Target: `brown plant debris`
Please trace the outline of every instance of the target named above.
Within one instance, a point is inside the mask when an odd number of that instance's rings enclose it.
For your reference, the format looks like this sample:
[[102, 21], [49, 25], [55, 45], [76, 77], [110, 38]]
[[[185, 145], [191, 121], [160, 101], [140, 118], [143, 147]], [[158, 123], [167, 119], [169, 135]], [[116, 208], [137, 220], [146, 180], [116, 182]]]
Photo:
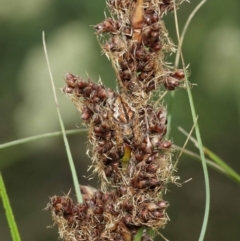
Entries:
[[[60, 237], [67, 241], [95, 241], [99, 240], [108, 241], [132, 241], [139, 228], [151, 228], [155, 230], [163, 228], [168, 220], [166, 209], [169, 205], [162, 197], [166, 190], [166, 184], [175, 178], [171, 176], [173, 172], [171, 141], [164, 137], [167, 130], [167, 111], [161, 102], [154, 103], [151, 97], [161, 86], [165, 86], [167, 91], [172, 91], [182, 85], [185, 76], [182, 70], [173, 71], [171, 66], [165, 61], [165, 55], [174, 52], [175, 48], [168, 36], [162, 17], [174, 8], [173, 0], [106, 0], [110, 16], [95, 26], [96, 33], [103, 52], [111, 61], [116, 73], [119, 91], [114, 91], [106, 87], [101, 83], [96, 83], [90, 79], [85, 80], [68, 72], [65, 77], [66, 85], [63, 89], [64, 93], [69, 96], [81, 114], [81, 118], [88, 129], [88, 137], [93, 168], [93, 172], [99, 176], [101, 186], [99, 190], [89, 187], [81, 186], [84, 202], [80, 204], [76, 203], [68, 196], [55, 196], [51, 198], [47, 208], [51, 210], [54, 223], [58, 224]], [[152, 240], [147, 234], [143, 232], [142, 241]]]

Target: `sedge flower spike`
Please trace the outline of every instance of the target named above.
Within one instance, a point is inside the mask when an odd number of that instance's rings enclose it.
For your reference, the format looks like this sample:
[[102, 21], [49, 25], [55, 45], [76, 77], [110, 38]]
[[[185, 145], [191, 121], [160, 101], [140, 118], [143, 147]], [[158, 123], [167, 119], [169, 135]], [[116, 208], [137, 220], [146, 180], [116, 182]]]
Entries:
[[[101, 184], [99, 189], [81, 186], [84, 202], [80, 204], [74, 203], [69, 196], [55, 196], [51, 198], [47, 208], [51, 211], [54, 222], [58, 225], [60, 237], [67, 241], [95, 241], [99, 240], [108, 241], [133, 241], [138, 230], [150, 228], [154, 230], [164, 228], [168, 220], [166, 210], [169, 205], [163, 198], [167, 183], [177, 179], [173, 176], [172, 151], [172, 142], [165, 138], [167, 127], [167, 111], [161, 102], [155, 104], [152, 98], [154, 92], [161, 96], [160, 87], [172, 92], [184, 83], [184, 74], [182, 70], [173, 71], [173, 67], [166, 62], [165, 56], [174, 52], [175, 47], [169, 37], [163, 21], [163, 16], [174, 8], [173, 0], [106, 0], [110, 16], [94, 27], [103, 52], [111, 61], [117, 77], [118, 92], [108, 88], [101, 83], [96, 83], [90, 79], [85, 80], [75, 74], [67, 73], [65, 77], [66, 85], [62, 90], [73, 102], [81, 114], [82, 121], [88, 128], [88, 139], [92, 162], [93, 171], [99, 178]], [[144, 231], [141, 240], [151, 240]]]

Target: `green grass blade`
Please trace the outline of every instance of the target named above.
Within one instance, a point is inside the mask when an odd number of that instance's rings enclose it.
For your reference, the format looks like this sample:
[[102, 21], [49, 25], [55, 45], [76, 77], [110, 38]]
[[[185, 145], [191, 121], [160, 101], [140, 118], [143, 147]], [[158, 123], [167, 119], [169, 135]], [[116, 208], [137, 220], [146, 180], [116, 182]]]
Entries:
[[67, 154], [70, 167], [73, 179], [74, 187], [76, 194], [78, 202], [82, 204], [83, 200], [79, 185], [79, 183], [76, 171], [71, 153], [69, 145], [65, 131], [65, 129], [61, 116], [57, 98], [55, 87], [53, 79], [49, 61], [47, 52], [47, 48], [46, 48], [44, 32], [43, 33], [42, 35], [43, 39], [43, 45], [46, 59], [50, 77], [51, 85], [52, 83], [52, 88], [54, 96], [57, 112], [61, 129], [65, 146]]
[[[206, 156], [207, 155], [215, 162], [211, 162], [216, 166], [217, 165], [225, 174], [226, 175], [232, 179], [238, 182], [239, 184], [240, 180], [240, 175], [236, 172], [225, 162], [213, 152], [209, 149], [204, 146], [203, 145], [203, 149]], [[192, 141], [196, 148], [200, 148], [197, 146], [199, 146], [197, 140], [193, 137], [191, 135], [189, 139]], [[184, 130], [184, 129], [180, 127], [178, 128], [185, 136], [189, 136], [189, 133]]]
[[[199, 147], [200, 155], [202, 160], [202, 164], [204, 175], [205, 186], [206, 200], [204, 216], [201, 233], [200, 234], [199, 241], [203, 241], [206, 231], [209, 216], [210, 206], [210, 188], [209, 179], [206, 161], [204, 154], [202, 141], [198, 124], [196, 124], [195, 131]], [[189, 98], [190, 105], [192, 114], [193, 121], [195, 120], [197, 116], [196, 113], [193, 100], [191, 91], [189, 87], [190, 86], [187, 86], [187, 90]], [[184, 66], [184, 70], [185, 72], [185, 68]]]
[[[213, 169], [224, 175], [232, 180], [233, 180], [240, 184], [240, 175], [233, 170], [231, 169], [234, 172], [228, 172], [221, 166], [213, 161], [209, 159], [206, 159], [207, 165]], [[200, 162], [201, 162], [201, 156], [189, 150], [185, 149], [183, 151], [182, 148], [180, 146], [174, 145], [173, 144], [173, 148], [176, 150], [180, 151], [182, 150], [183, 154], [184, 154]], [[220, 160], [224, 162], [224, 161], [220, 159]], [[235, 173], [234, 175], [232, 174]]]
[[[0, 144], [0, 149], [2, 149], [14, 146], [37, 140], [47, 138], [59, 136], [62, 136], [62, 132], [60, 131], [56, 131], [58, 132], [54, 132], [42, 134], [29, 137], [20, 139], [18, 140], [13, 141], [2, 144]], [[65, 131], [66, 135], [69, 135], [82, 133], [87, 131], [87, 129], [79, 129], [81, 130], [76, 129], [75, 130], [71, 130]]]
[[[205, 187], [205, 193], [206, 197], [205, 206], [204, 217], [202, 227], [200, 234], [199, 241], [203, 241], [206, 231], [209, 216], [210, 206], [210, 186], [208, 173], [206, 161], [204, 154], [202, 141], [199, 127], [197, 122], [195, 129], [195, 131], [198, 143], [200, 155], [201, 156], [203, 171], [204, 175]], [[195, 121], [197, 117], [195, 109], [192, 95], [191, 90], [188, 84], [188, 80], [186, 79], [187, 90], [188, 94], [191, 111], [192, 115], [193, 121]], [[183, 63], [184, 68], [185, 76], [186, 74], [186, 70], [184, 62]]]
[[4, 183], [1, 173], [0, 174], [0, 197], [2, 198], [3, 206], [5, 210], [6, 216], [10, 230], [12, 239], [14, 241], [21, 241], [20, 235], [15, 221], [14, 217], [8, 197]]
[[[184, 27], [180, 39], [179, 36], [179, 32], [178, 27], [177, 28], [178, 43], [178, 47], [176, 56], [175, 61], [175, 68], [179, 65], [179, 61], [181, 56], [182, 56], [182, 47], [185, 35], [187, 30], [189, 26], [191, 21], [195, 15], [198, 10], [205, 4], [207, 0], [202, 0], [195, 8], [189, 16], [186, 22]], [[178, 26], [178, 22], [177, 20], [176, 13], [176, 6], [175, 9], [175, 21], [177, 24], [176, 26]]]
[[213, 152], [207, 148], [205, 147], [204, 146], [204, 151], [206, 155], [207, 155], [216, 163], [226, 171], [227, 175], [235, 180], [239, 183], [240, 183], [240, 175], [234, 170], [225, 162]]
[[[195, 131], [198, 143], [202, 164], [204, 176], [205, 188], [205, 194], [206, 196], [205, 201], [205, 205], [204, 216], [201, 230], [200, 235], [198, 240], [203, 241], [205, 236], [209, 217], [210, 205], [210, 188], [209, 179], [206, 161], [204, 154], [202, 142], [199, 127], [197, 122], [196, 124]], [[175, 67], [177, 67], [179, 62], [180, 56], [182, 63], [183, 67], [185, 76], [186, 76], [185, 81], [186, 84], [189, 101], [190, 106], [193, 120], [194, 123], [197, 118], [196, 112], [195, 110], [194, 103], [190, 87], [188, 81], [186, 67], [182, 53], [182, 46], [185, 34], [190, 23], [192, 19], [195, 15], [196, 13], [206, 1], [207, 0], [202, 0], [196, 7], [190, 15], [183, 29], [182, 35], [181, 35], [180, 39], [178, 39], [179, 43], [178, 44], [178, 49], [175, 63]], [[178, 29], [178, 26], [175, 27]], [[176, 12], [175, 10], [175, 14], [176, 16]]]

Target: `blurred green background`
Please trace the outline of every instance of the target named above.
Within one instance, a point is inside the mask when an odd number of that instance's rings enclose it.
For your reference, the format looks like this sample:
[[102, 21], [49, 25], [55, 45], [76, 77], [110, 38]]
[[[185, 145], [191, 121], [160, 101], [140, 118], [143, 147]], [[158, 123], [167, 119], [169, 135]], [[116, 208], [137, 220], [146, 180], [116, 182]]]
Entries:
[[[0, 95], [0, 144], [29, 136], [60, 130], [42, 45], [42, 30], [45, 32], [50, 62], [56, 85], [63, 120], [67, 129], [73, 129], [81, 125], [79, 114], [71, 102], [61, 93], [60, 88], [64, 86], [64, 74], [68, 71], [85, 77], [89, 76], [97, 81], [100, 77], [107, 86], [115, 88], [115, 77], [109, 61], [102, 55], [91, 26], [104, 20], [105, 1], [85, 0], [58, 1], [50, 0], [12, 0], [6, 1], [0, 0], [0, 78], [1, 82]], [[204, 145], [211, 149], [237, 171], [240, 172], [240, 16], [240, 0], [225, 1], [212, 0], [207, 2], [197, 14], [189, 28], [184, 43], [183, 50], [186, 63], [190, 63], [190, 81], [197, 85], [192, 89]], [[0, 150], [0, 167], [23, 241], [50, 241], [58, 240], [57, 228], [46, 229], [52, 222], [49, 212], [43, 210], [46, 206], [50, 196], [66, 193], [73, 188], [72, 179], [62, 139], [55, 137]], [[201, 164], [186, 156], [182, 156], [178, 173], [181, 177], [181, 182], [192, 179], [180, 188], [169, 184], [169, 191], [165, 197], [171, 204], [167, 212], [171, 220], [161, 233], [171, 241], [194, 241], [198, 239], [204, 214], [205, 196], [204, 182]], [[209, 170], [211, 187], [211, 209], [205, 241], [240, 241], [240, 192], [239, 185], [213, 170]], [[176, 145], [183, 145], [185, 138], [177, 129], [178, 125], [189, 131], [192, 125], [191, 115], [186, 91], [181, 89], [176, 91], [173, 114], [173, 121], [171, 137]], [[86, 170], [90, 162], [86, 154], [86, 133], [68, 137], [81, 184], [97, 186], [96, 180], [89, 181], [85, 176], [89, 175]], [[182, 29], [187, 18], [199, 1], [193, 0], [191, 4], [185, 2], [178, 12], [180, 29]], [[2, 205], [0, 205], [0, 241], [11, 241]], [[173, 13], [164, 18], [172, 39], [176, 42]], [[196, 152], [191, 142], [187, 148]]]

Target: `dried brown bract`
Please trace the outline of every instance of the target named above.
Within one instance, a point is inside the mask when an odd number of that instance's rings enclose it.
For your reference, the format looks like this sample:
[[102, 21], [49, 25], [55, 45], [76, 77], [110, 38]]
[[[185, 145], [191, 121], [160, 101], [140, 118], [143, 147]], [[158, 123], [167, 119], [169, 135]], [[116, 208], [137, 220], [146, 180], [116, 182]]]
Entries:
[[[85, 80], [70, 73], [65, 76], [66, 85], [63, 89], [64, 93], [69, 96], [81, 114], [82, 121], [88, 128], [88, 137], [93, 169], [100, 179], [101, 183], [100, 190], [81, 186], [84, 202], [80, 204], [75, 203], [67, 196], [60, 197], [56, 196], [51, 198], [47, 208], [52, 212], [53, 221], [59, 226], [60, 237], [67, 241], [79, 240], [94, 241], [101, 240], [132, 241], [139, 228], [151, 228], [155, 230], [163, 228], [168, 220], [166, 209], [170, 204], [162, 199], [168, 182], [176, 179], [171, 176], [173, 172], [172, 155], [172, 141], [165, 139], [167, 128], [167, 110], [161, 103], [155, 104], [151, 99], [152, 93], [164, 85], [167, 90], [172, 91], [181, 86], [185, 76], [182, 70], [172, 71], [172, 67], [166, 63], [165, 54], [174, 52], [175, 48], [169, 37], [162, 18], [166, 12], [174, 10], [173, 0], [107, 0], [107, 5], [111, 15], [102, 22], [94, 26], [103, 52], [111, 61], [116, 72], [119, 91], [117, 92], [105, 87], [102, 83], [95, 83], [91, 79]], [[152, 240], [147, 234], [143, 232], [142, 241]]]

